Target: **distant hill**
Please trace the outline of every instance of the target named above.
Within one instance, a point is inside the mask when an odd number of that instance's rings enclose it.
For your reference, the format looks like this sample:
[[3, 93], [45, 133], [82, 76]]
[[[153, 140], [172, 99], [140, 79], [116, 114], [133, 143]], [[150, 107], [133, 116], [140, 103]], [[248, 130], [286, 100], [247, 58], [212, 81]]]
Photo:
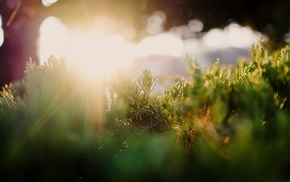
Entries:
[[186, 69], [185, 62], [182, 57], [177, 57], [165, 55], [151, 55], [144, 58], [140, 58], [136, 59], [130, 67], [129, 70], [130, 75], [134, 77], [138, 77], [142, 72], [145, 68], [151, 71], [153, 75], [162, 75], [171, 77], [175, 77], [179, 75], [182, 76], [186, 76]]
[[198, 62], [205, 66], [215, 63], [218, 58], [222, 64], [228, 65], [231, 64], [236, 64], [239, 58], [246, 58], [250, 57], [249, 49], [247, 48], [243, 48], [230, 47], [226, 48], [217, 50], [207, 51], [201, 54], [197, 59]]
[[[128, 73], [134, 80], [141, 75], [143, 70], [147, 69], [151, 71], [154, 76], [174, 78], [177, 76], [181, 76], [185, 78], [189, 78], [186, 72], [186, 66], [185, 61], [183, 57], [177, 57], [165, 55], [151, 55], [146, 57], [137, 59], [133, 61], [132, 65], [128, 69]], [[202, 68], [204, 68], [216, 62], [217, 58], [219, 58], [221, 63], [226, 65], [231, 64], [235, 64], [239, 58], [244, 57], [249, 57], [250, 55], [248, 49], [231, 47], [223, 49], [203, 52], [195, 56], [196, 59]], [[169, 84], [158, 82], [154, 91], [156, 93], [160, 93], [164, 91], [164, 86]]]
[[[176, 75], [183, 76], [187, 76], [186, 71], [186, 67], [185, 62], [183, 57], [177, 57], [165, 55], [151, 55], [146, 57], [135, 59], [129, 69], [130, 76], [136, 77], [141, 74], [144, 69], [148, 69], [155, 75], [161, 75], [173, 77], [178, 76]], [[226, 65], [231, 64], [236, 64], [237, 60], [242, 57], [246, 58], [250, 57], [249, 49], [244, 48], [229, 47], [222, 49], [202, 52], [198, 55], [194, 56], [201, 67], [206, 67], [216, 62], [217, 58], [219, 59], [221, 63]]]

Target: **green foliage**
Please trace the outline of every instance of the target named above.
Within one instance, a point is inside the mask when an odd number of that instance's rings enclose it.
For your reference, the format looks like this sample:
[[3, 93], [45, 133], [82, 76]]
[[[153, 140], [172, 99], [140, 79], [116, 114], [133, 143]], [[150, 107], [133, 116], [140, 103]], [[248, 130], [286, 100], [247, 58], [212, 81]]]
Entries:
[[162, 111], [158, 108], [158, 104], [156, 98], [151, 96], [150, 94], [152, 91], [156, 82], [157, 78], [152, 75], [150, 71], [144, 70], [142, 75], [138, 78], [136, 82], [129, 84], [128, 85], [127, 89], [122, 90], [119, 94], [117, 94], [120, 98], [125, 104], [128, 108], [127, 119], [128, 122], [134, 125], [138, 128], [145, 130], [149, 129], [156, 132], [160, 132], [164, 130], [166, 119], [163, 115]]
[[31, 62], [27, 64], [24, 80], [4, 87], [0, 93], [0, 169], [1, 179], [12, 181], [92, 181], [100, 180], [107, 181], [190, 181], [194, 180], [199, 181], [270, 181], [289, 180], [290, 152], [289, 94], [290, 64], [289, 55], [290, 49], [287, 47], [270, 55], [261, 45], [254, 45], [251, 50], [252, 58], [248, 60], [241, 60], [238, 65], [222, 66], [218, 62], [203, 71], [193, 59], [186, 58], [190, 79], [175, 78], [173, 85], [161, 95], [151, 94], [154, 85], [159, 80], [146, 69], [135, 82], [120, 73], [107, 80], [98, 79], [88, 80], [76, 76], [76, 70], [67, 67], [64, 60], [58, 60], [51, 57], [46, 65], [38, 66]]

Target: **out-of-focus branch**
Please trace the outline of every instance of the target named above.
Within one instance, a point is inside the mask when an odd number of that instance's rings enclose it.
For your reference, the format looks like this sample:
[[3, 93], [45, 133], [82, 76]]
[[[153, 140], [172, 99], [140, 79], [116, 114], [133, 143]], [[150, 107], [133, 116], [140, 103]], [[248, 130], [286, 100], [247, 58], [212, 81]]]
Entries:
[[17, 3], [17, 4], [9, 19], [6, 24], [7, 27], [9, 27], [12, 23], [16, 16], [19, 11], [22, 4], [22, 0], [18, 0]]

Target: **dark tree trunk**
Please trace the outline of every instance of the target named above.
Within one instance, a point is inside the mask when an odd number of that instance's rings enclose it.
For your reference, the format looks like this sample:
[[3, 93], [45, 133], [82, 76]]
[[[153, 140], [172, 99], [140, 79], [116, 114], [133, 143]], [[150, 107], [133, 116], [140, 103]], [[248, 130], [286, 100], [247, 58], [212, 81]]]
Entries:
[[38, 11], [42, 11], [42, 6], [41, 1], [31, 0], [27, 0], [23, 1], [19, 0], [2, 1], [0, 0], [0, 12], [2, 19], [2, 27], [4, 31], [4, 42], [0, 48], [0, 88], [5, 85], [16, 80], [20, 80], [23, 76], [23, 75], [27, 61], [31, 58], [34, 62], [38, 62], [37, 53], [37, 43], [39, 27], [41, 23], [41, 18], [37, 16]]
[[37, 23], [29, 22], [24, 26], [20, 28], [9, 31], [5, 30], [5, 39], [3, 44], [0, 48], [0, 85], [1, 87], [6, 84], [15, 80], [18, 80], [22, 78], [26, 63], [31, 57], [33, 61], [38, 62], [36, 53], [37, 47], [36, 45], [38, 36], [38, 30], [39, 24]]

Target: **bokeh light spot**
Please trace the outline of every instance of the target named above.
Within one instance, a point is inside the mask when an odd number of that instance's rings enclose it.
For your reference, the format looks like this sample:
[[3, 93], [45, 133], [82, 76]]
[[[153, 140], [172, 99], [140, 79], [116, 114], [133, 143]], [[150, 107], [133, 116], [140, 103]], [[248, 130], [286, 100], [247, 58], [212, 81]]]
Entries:
[[151, 55], [167, 55], [174, 56], [178, 57], [183, 55], [184, 53], [184, 45], [182, 40], [173, 34], [171, 33], [163, 33], [158, 35], [144, 38], [138, 45], [139, 51], [138, 55], [142, 56], [140, 57], [145, 57]]
[[4, 41], [4, 30], [2, 28], [2, 18], [0, 14], [0, 47], [1, 47]]
[[155, 34], [159, 33], [163, 31], [163, 26], [166, 20], [166, 16], [164, 12], [161, 11], [157, 11], [155, 12], [148, 18], [147, 23], [147, 32], [150, 34]]
[[43, 5], [47, 7], [57, 2], [59, 0], [42, 0]]
[[191, 31], [196, 33], [197, 32], [198, 32], [202, 31], [204, 26], [202, 21], [201, 21], [197, 19], [192, 19], [194, 20], [189, 21], [188, 26]]
[[58, 18], [54, 17], [47, 17], [42, 23], [39, 30], [40, 31], [39, 44], [39, 55], [40, 63], [44, 63], [47, 59], [49, 57], [52, 55], [56, 57], [60, 57], [65, 56], [65, 54], [67, 49], [68, 37], [68, 32], [66, 27], [65, 26]]
[[262, 39], [262, 35], [258, 33], [247, 27], [241, 27], [240, 25], [236, 24], [231, 24], [226, 27], [225, 28], [224, 30], [215, 28], [215, 29], [210, 30], [202, 39], [205, 45], [209, 47], [217, 48], [234, 47], [238, 47], [242, 48], [249, 47], [255, 42], [260, 41], [258, 40]]

